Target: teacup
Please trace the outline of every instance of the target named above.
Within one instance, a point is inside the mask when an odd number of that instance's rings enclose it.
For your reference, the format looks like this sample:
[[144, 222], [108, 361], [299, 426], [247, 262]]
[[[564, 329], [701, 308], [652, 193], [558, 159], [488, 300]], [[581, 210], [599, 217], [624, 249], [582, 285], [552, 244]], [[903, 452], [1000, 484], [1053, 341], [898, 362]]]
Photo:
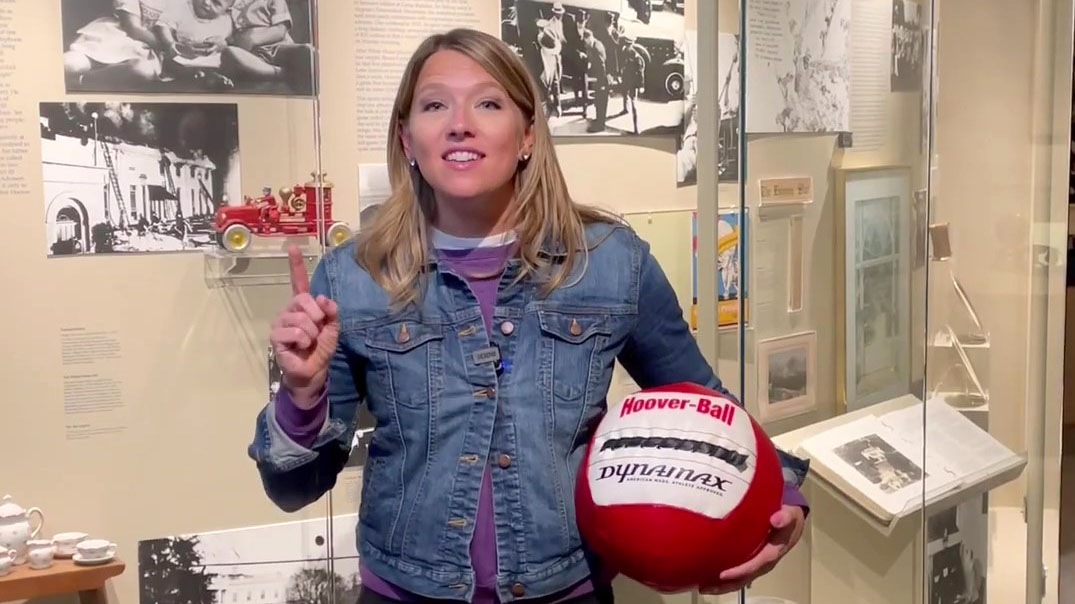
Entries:
[[111, 557], [115, 554], [117, 546], [109, 541], [104, 539], [91, 539], [81, 541], [76, 546], [77, 552], [84, 560], [97, 560]]
[[54, 535], [52, 541], [56, 548], [55, 557], [70, 558], [77, 552], [76, 545], [88, 537], [87, 533], [77, 532], [67, 532]]
[[35, 539], [27, 542], [28, 550], [27, 558], [31, 569], [45, 569], [52, 565], [53, 560], [56, 548], [50, 540]]
[[7, 549], [0, 545], [0, 576], [8, 574], [14, 565], [15, 560], [17, 556], [17, 552], [13, 549]]

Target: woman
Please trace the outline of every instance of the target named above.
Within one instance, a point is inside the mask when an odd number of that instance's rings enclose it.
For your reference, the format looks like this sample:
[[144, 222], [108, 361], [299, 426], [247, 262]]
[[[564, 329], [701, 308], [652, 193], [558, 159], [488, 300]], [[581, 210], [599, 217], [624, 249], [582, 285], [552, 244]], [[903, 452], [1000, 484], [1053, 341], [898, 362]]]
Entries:
[[[388, 155], [393, 194], [355, 240], [331, 251], [320, 261], [309, 283], [297, 250], [292, 250], [293, 298], [273, 323], [271, 338], [283, 376], [279, 396], [260, 413], [251, 450], [270, 498], [285, 510], [298, 510], [331, 489], [348, 456], [360, 402], [377, 418], [363, 478], [358, 533], [363, 603], [440, 600], [475, 601], [612, 602], [609, 582], [615, 569], [603, 569], [582, 544], [574, 521], [573, 486], [585, 445], [602, 412], [614, 362], [617, 358], [642, 387], [685, 381], [722, 388], [690, 335], [674, 293], [645, 243], [616, 218], [572, 202], [555, 156], [537, 85], [511, 50], [494, 37], [471, 30], [456, 30], [424, 40], [407, 65], [394, 107]], [[734, 590], [771, 568], [801, 534], [805, 503], [790, 484], [784, 509], [773, 517], [773, 541], [752, 562], [727, 573], [717, 590]], [[801, 482], [805, 465], [785, 455], [788, 481]]]

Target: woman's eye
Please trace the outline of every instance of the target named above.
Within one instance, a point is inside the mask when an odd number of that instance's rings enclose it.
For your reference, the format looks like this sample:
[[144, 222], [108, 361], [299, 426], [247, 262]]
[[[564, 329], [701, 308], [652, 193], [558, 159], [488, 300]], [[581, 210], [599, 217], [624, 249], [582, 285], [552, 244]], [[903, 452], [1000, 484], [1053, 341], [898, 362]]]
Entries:
[[423, 110], [431, 110], [443, 107], [443, 104], [438, 101], [432, 101], [423, 105]]
[[481, 107], [492, 109], [500, 109], [500, 104], [496, 101], [490, 100], [481, 102]]

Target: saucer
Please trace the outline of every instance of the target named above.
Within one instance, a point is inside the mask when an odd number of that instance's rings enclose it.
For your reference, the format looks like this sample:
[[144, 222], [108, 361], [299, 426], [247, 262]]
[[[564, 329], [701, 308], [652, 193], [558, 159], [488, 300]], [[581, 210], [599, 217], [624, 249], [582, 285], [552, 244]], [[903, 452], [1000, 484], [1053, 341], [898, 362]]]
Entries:
[[100, 558], [96, 558], [88, 559], [84, 557], [79, 553], [75, 553], [72, 557], [73, 561], [77, 564], [86, 565], [98, 565], [110, 562], [114, 559], [114, 555], [107, 555]]

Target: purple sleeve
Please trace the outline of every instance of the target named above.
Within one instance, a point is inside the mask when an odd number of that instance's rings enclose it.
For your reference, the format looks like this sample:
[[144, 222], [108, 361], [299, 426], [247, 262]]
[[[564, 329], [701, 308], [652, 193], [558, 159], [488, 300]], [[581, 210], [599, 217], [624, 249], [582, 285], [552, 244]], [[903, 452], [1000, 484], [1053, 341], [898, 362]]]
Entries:
[[785, 483], [783, 491], [783, 505], [792, 506], [798, 506], [804, 509], [804, 515], [809, 515], [809, 505], [805, 498], [796, 486]]
[[323, 389], [316, 405], [308, 410], [297, 407], [286, 388], [281, 388], [276, 392], [275, 403], [275, 417], [280, 427], [290, 438], [303, 447], [310, 448], [318, 435], [324, 423], [327, 412], [327, 388]]

